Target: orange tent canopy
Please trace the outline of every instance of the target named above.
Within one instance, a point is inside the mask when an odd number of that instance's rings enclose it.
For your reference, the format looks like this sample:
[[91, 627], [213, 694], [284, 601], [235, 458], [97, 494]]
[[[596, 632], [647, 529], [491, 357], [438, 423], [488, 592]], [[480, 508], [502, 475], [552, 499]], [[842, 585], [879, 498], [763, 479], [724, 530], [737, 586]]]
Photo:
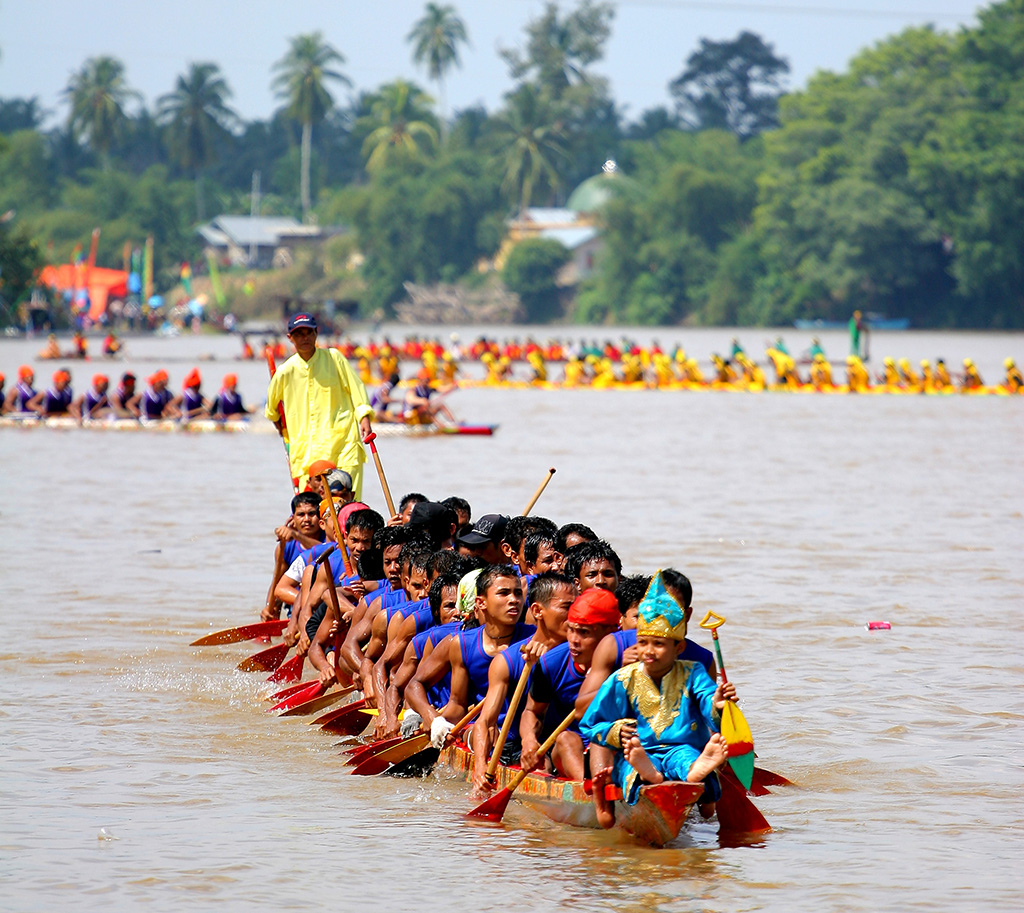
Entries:
[[43, 268], [40, 275], [41, 282], [59, 292], [72, 291], [84, 288], [88, 290], [90, 302], [89, 318], [95, 321], [99, 319], [105, 311], [109, 297], [127, 295], [128, 272], [98, 267], [89, 268], [87, 262], [76, 265], [69, 264], [49, 265]]

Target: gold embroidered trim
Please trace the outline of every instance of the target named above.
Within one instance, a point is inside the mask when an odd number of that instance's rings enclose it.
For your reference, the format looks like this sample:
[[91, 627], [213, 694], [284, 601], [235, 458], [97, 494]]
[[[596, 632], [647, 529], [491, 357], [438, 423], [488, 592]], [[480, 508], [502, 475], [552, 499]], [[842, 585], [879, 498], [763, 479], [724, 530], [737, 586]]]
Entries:
[[689, 692], [686, 688], [692, 669], [692, 661], [677, 661], [662, 680], [660, 690], [639, 663], [626, 667], [618, 671], [619, 680], [632, 700], [636, 703], [638, 711], [646, 720], [654, 733], [659, 738], [678, 716], [682, 698]]

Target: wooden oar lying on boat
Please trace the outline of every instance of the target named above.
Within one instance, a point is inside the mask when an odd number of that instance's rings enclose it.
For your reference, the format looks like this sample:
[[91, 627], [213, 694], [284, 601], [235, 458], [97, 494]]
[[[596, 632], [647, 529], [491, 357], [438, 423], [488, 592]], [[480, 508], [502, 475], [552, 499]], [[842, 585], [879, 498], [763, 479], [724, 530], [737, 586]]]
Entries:
[[[466, 814], [466, 818], [481, 818], [496, 822], [501, 821], [513, 793], [531, 772], [527, 770], [521, 770], [507, 786]], [[541, 758], [550, 750], [561, 733], [568, 729], [575, 717], [575, 708], [566, 717], [541, 745], [537, 750], [537, 757]]]
[[[420, 733], [405, 739], [400, 743], [364, 759], [352, 769], [352, 773], [359, 776], [379, 774], [394, 765], [411, 760], [414, 756], [431, 749], [430, 733]], [[453, 738], [462, 732], [475, 718], [483, 707], [483, 701], [480, 701], [470, 709], [464, 717], [455, 724], [448, 734], [447, 739]]]
[[281, 619], [252, 624], [226, 629], [201, 637], [190, 644], [192, 646], [222, 645], [257, 639], [263, 637], [280, 635], [288, 623], [287, 619]]

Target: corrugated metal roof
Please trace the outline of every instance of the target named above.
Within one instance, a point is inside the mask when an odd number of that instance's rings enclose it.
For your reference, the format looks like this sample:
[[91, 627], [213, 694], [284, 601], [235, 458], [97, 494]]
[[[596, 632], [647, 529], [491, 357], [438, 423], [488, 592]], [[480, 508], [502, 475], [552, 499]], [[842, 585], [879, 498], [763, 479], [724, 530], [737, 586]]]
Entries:
[[542, 238], [556, 240], [563, 244], [568, 250], [573, 250], [583, 245], [598, 235], [598, 230], [592, 226], [581, 226], [579, 227], [553, 228], [544, 229], [538, 234]]
[[525, 210], [525, 218], [538, 224], [561, 225], [571, 225], [578, 221], [579, 217], [578, 213], [566, 208], [554, 208], [530, 207]]
[[220, 232], [232, 243], [241, 247], [247, 247], [254, 244], [258, 246], [278, 246], [280, 234], [306, 234], [305, 227], [292, 217], [258, 217], [231, 215], [221, 215], [199, 229], [200, 234], [214, 243], [207, 231]]

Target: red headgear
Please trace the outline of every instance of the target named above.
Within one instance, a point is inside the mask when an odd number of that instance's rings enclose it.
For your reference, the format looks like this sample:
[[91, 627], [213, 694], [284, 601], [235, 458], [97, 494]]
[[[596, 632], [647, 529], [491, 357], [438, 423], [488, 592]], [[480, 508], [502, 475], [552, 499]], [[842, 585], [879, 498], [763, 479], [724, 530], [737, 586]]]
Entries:
[[568, 622], [573, 624], [586, 625], [602, 625], [615, 627], [619, 626], [621, 619], [617, 598], [612, 592], [595, 587], [587, 590], [576, 599], [571, 606], [568, 613]]

